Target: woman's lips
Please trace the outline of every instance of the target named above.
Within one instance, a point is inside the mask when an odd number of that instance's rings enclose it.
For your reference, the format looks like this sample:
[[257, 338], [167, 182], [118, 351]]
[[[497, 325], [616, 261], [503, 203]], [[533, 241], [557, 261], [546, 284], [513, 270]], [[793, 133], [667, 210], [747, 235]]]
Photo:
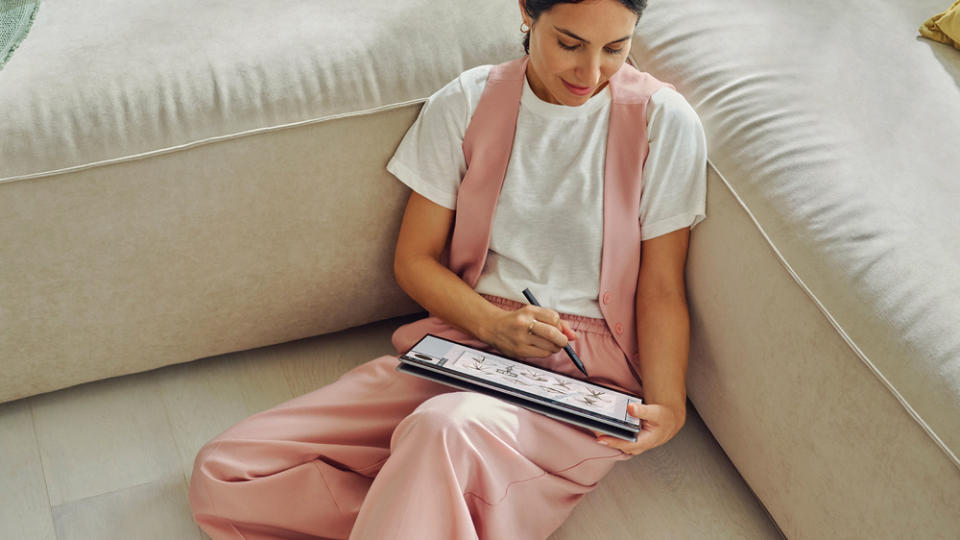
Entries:
[[590, 94], [594, 88], [588, 87], [580, 87], [572, 85], [567, 82], [561, 78], [561, 81], [570, 92], [576, 95], [581, 96]]

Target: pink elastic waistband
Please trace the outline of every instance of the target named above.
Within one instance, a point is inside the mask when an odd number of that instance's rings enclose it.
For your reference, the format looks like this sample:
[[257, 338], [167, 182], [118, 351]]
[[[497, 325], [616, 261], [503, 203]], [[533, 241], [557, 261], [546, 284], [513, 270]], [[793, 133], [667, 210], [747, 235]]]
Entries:
[[[560, 317], [564, 320], [568, 322], [573, 330], [579, 332], [591, 332], [603, 334], [611, 334], [604, 319], [563, 313], [560, 313]], [[486, 299], [497, 306], [511, 311], [519, 309], [529, 304], [527, 304], [494, 295], [480, 294]]]

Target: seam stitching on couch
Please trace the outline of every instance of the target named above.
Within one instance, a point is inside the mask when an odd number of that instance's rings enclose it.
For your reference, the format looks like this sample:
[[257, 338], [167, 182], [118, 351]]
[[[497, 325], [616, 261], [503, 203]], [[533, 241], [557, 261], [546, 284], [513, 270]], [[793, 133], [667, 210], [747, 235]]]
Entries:
[[0, 184], [52, 176], [141, 159], [187, 149], [210, 143], [226, 141], [250, 135], [275, 131], [317, 123], [346, 118], [363, 116], [388, 111], [424, 102], [429, 98], [418, 98], [410, 100], [358, 111], [353, 111], [271, 126], [256, 128], [238, 132], [215, 136], [139, 153], [116, 157], [98, 161], [51, 170], [8, 177], [0, 179]]
[[960, 468], [960, 459], [940, 438], [936, 433], [923, 419], [894, 386], [869, 359], [842, 327], [825, 306], [803, 281], [790, 265], [768, 235], [757, 219], [736, 191], [708, 156], [707, 162], [751, 220], [781, 264], [809, 298], [813, 300], [815, 304], [846, 343], [862, 361], [887, 388], [928, 435], [943, 451], [958, 468]]

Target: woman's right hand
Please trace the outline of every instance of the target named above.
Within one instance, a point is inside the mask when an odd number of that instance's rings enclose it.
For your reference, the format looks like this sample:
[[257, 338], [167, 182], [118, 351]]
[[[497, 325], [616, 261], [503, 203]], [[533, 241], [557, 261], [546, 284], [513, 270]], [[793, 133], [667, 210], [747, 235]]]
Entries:
[[508, 356], [516, 358], [542, 358], [558, 352], [570, 341], [576, 340], [576, 336], [567, 322], [560, 319], [559, 312], [541, 307], [528, 305], [514, 311], [502, 310], [489, 321], [484, 337], [486, 342]]
[[[548, 309], [527, 305], [516, 311], [505, 310], [488, 301], [440, 261], [454, 224], [455, 212], [431, 201], [415, 191], [411, 191], [400, 228], [394, 260], [394, 272], [398, 283], [405, 292], [431, 314], [473, 335], [504, 353], [517, 358], [544, 357], [556, 352], [576, 336], [567, 323], [560, 320], [558, 312]], [[532, 329], [533, 334], [527, 333], [533, 320]]]

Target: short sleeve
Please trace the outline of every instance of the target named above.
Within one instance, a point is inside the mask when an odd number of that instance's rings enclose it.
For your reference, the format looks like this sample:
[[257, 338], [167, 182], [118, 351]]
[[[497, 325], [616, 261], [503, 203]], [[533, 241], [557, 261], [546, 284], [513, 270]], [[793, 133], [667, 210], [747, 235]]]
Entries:
[[640, 213], [642, 241], [688, 227], [692, 228], [705, 218], [706, 178], [706, 140], [699, 117], [682, 95], [669, 88], [663, 88], [652, 94], [648, 108], [648, 131], [649, 151], [644, 166]]
[[466, 171], [466, 164], [462, 149], [462, 142], [467, 126], [478, 101], [490, 67], [482, 66], [467, 71], [430, 96], [421, 109], [418, 118], [408, 130], [387, 166], [387, 170], [413, 190], [435, 203], [449, 209], [455, 209], [458, 189], [462, 178]]

